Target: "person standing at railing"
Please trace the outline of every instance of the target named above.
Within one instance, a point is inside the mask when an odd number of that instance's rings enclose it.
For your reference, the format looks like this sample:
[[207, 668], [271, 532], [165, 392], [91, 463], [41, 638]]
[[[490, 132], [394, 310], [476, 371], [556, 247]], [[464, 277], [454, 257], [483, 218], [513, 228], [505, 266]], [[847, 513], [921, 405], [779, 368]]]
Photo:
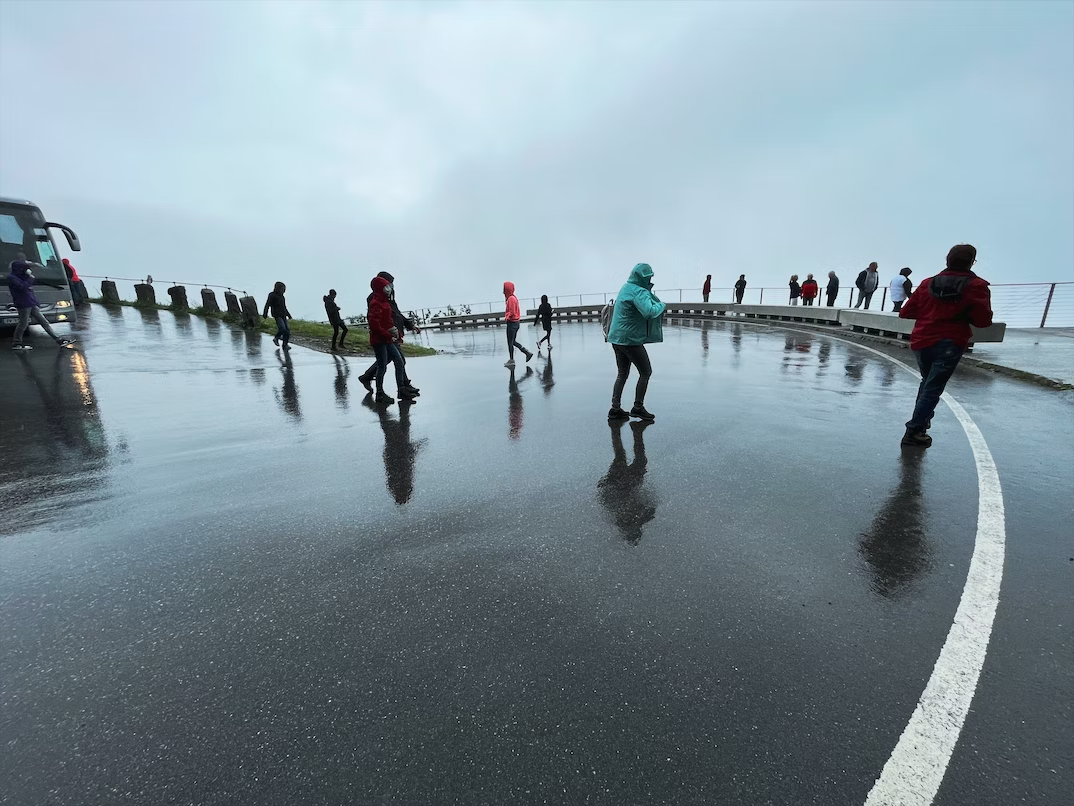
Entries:
[[80, 289], [80, 279], [75, 268], [68, 258], [64, 258], [62, 262], [67, 277], [73, 304], [78, 305], [86, 301], [82, 297]]
[[340, 307], [336, 301], [337, 293], [335, 289], [330, 289], [329, 293], [323, 299], [328, 320], [333, 328], [333, 334], [331, 346], [332, 351], [337, 350], [337, 336], [339, 349], [344, 348], [344, 343], [348, 330], [340, 314]]
[[855, 306], [856, 309], [861, 307], [863, 302], [865, 310], [868, 310], [873, 295], [878, 287], [879, 283], [878, 266], [876, 262], [872, 262], [864, 271], [860, 272], [855, 282], [855, 285], [859, 292], [858, 300]]
[[509, 281], [504, 281], [503, 290], [505, 298], [505, 314], [509, 359], [504, 366], [510, 368], [515, 366], [514, 352], [516, 348], [526, 355], [527, 363], [534, 355], [517, 341], [517, 334], [520, 327], [521, 314], [519, 304], [515, 293], [515, 285]]
[[549, 303], [547, 295], [542, 295], [541, 304], [538, 308], [534, 324], [541, 324], [546, 334], [537, 342], [538, 352], [539, 355], [542, 342], [547, 342], [549, 352], [552, 348], [550, 340], [552, 324], [552, 318], [553, 310]]
[[711, 274], [708, 274], [703, 285], [703, 301], [708, 304], [711, 291]]
[[[661, 318], [667, 308], [653, 292], [653, 270], [648, 264], [639, 263], [633, 269], [628, 280], [617, 295], [607, 340], [613, 345], [618, 372], [614, 387], [608, 418], [612, 420], [634, 417], [651, 422], [656, 418], [644, 408], [644, 400], [652, 370], [645, 344], [662, 342]], [[637, 368], [639, 375], [633, 408], [628, 414], [621, 406], [621, 397], [632, 365]]]
[[802, 289], [798, 282], [798, 274], [793, 274], [790, 279], [789, 284], [790, 295], [788, 305], [797, 306], [800, 295], [801, 297]]
[[807, 279], [802, 285], [801, 289], [803, 305], [809, 306], [813, 306], [814, 300], [819, 295], [819, 286], [813, 276], [813, 274], [808, 274]]
[[912, 271], [908, 266], [900, 270], [899, 275], [890, 282], [890, 297], [893, 304], [892, 312], [900, 312], [904, 302], [908, 299], [912, 292], [912, 283], [908, 278]]
[[912, 417], [907, 423], [901, 445], [928, 448], [932, 443], [932, 437], [927, 433], [937, 405], [972, 336], [971, 325], [981, 328], [991, 326], [993, 318], [988, 282], [978, 277], [971, 269], [976, 261], [976, 248], [968, 244], [959, 244], [950, 249], [946, 259], [946, 269], [934, 277], [925, 279], [899, 312], [900, 318], [915, 320], [910, 345], [922, 376]]
[[277, 333], [272, 340], [276, 346], [282, 346], [284, 350], [289, 350], [290, 330], [288, 320], [292, 318], [287, 308], [285, 300], [286, 285], [282, 282], [276, 282], [273, 291], [267, 296], [263, 312], [263, 318], [268, 318], [270, 311], [277, 326]]
[[741, 304], [747, 287], [747, 282], [744, 274], [741, 274], [740, 277], [734, 285], [737, 304]]
[[828, 276], [829, 279], [826, 287], [827, 307], [833, 307], [839, 292], [839, 279], [834, 271], [829, 271]]

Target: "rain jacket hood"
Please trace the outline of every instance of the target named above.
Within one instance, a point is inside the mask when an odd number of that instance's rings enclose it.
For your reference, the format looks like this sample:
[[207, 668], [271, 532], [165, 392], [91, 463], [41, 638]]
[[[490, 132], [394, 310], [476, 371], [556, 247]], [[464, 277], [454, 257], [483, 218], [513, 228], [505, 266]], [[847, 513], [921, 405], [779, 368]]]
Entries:
[[515, 293], [515, 287], [514, 283], [509, 281], [505, 281], [503, 285], [503, 291], [505, 297], [513, 296]]
[[368, 301], [367, 322], [369, 328], [371, 345], [390, 344], [394, 341], [395, 334], [391, 332], [394, 325], [391, 303], [386, 292], [389, 281], [379, 276], [372, 279], [370, 284], [373, 291]]
[[608, 341], [613, 344], [626, 345], [636, 345], [662, 342], [662, 330], [661, 319], [666, 307], [652, 291], [653, 285], [653, 270], [648, 264], [639, 263], [632, 270], [628, 280], [622, 287], [617, 296], [608, 333]]
[[505, 307], [505, 320], [508, 322], [518, 322], [521, 318], [521, 313], [519, 304], [515, 294], [515, 284], [509, 281], [505, 281], [503, 287], [506, 300]]
[[19, 309], [36, 307], [39, 303], [32, 289], [35, 281], [29, 273], [30, 265], [27, 261], [17, 260], [10, 263], [10, 273], [8, 277], [8, 284], [14, 306]]

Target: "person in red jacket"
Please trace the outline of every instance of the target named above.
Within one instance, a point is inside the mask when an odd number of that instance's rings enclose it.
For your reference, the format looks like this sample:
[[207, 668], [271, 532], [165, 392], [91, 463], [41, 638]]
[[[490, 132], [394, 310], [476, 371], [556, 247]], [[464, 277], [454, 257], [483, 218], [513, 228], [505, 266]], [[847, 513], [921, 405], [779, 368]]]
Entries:
[[706, 279], [703, 285], [703, 301], [708, 304], [711, 291], [711, 274], [706, 276]]
[[813, 274], [808, 274], [806, 281], [802, 283], [801, 290], [803, 305], [812, 306], [814, 303], [814, 299], [818, 296], [819, 290], [818, 284], [814, 278]]
[[923, 281], [899, 311], [900, 318], [916, 320], [911, 336], [911, 347], [922, 376], [912, 417], [907, 423], [901, 445], [929, 447], [933, 439], [926, 433], [946, 384], [953, 374], [972, 336], [971, 326], [986, 327], [992, 324], [993, 316], [988, 282], [978, 277], [971, 269], [976, 261], [976, 248], [968, 244], [953, 246], [946, 258], [946, 270]]
[[503, 291], [505, 298], [505, 318], [509, 358], [504, 366], [510, 368], [515, 366], [514, 352], [516, 348], [525, 354], [527, 363], [532, 359], [533, 353], [517, 342], [517, 334], [520, 327], [521, 316], [519, 303], [515, 295], [515, 285], [509, 281], [503, 283]]
[[388, 290], [390, 284], [387, 279], [378, 275], [370, 282], [373, 293], [369, 299], [367, 317], [370, 334], [370, 342], [377, 359], [375, 403], [387, 405], [396, 402], [383, 390], [383, 381], [389, 360], [394, 363], [398, 394], [401, 399], [412, 400], [415, 396], [406, 382], [402, 356], [396, 343], [401, 338], [395, 325]]

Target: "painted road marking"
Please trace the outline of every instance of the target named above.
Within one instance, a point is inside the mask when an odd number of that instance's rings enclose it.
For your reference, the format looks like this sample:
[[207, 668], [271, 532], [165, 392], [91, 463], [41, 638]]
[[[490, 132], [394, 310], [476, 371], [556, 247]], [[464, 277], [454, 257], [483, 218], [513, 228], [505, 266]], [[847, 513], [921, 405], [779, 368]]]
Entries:
[[[961, 424], [971, 446], [977, 471], [979, 491], [978, 521], [974, 550], [966, 580], [954, 620], [928, 682], [907, 725], [867, 798], [864, 806], [929, 806], [937, 794], [966, 719], [984, 663], [998, 605], [1005, 551], [1005, 516], [1001, 485], [993, 457], [979, 428], [962, 406], [945, 392], [942, 398]], [[809, 331], [795, 331], [825, 336], [887, 359], [919, 378], [919, 372], [905, 363], [876, 349], [848, 340]]]

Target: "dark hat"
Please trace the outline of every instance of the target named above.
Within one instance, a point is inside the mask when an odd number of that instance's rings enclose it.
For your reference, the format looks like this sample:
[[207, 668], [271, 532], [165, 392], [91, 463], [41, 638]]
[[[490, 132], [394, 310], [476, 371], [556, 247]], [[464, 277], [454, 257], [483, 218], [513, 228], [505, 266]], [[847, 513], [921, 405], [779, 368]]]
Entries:
[[908, 267], [904, 268], [900, 270], [900, 275], [905, 276], [909, 276], [912, 272], [912, 270]]
[[394, 278], [388, 271], [382, 271], [377, 274], [377, 276], [386, 279], [390, 283], [394, 283]]

